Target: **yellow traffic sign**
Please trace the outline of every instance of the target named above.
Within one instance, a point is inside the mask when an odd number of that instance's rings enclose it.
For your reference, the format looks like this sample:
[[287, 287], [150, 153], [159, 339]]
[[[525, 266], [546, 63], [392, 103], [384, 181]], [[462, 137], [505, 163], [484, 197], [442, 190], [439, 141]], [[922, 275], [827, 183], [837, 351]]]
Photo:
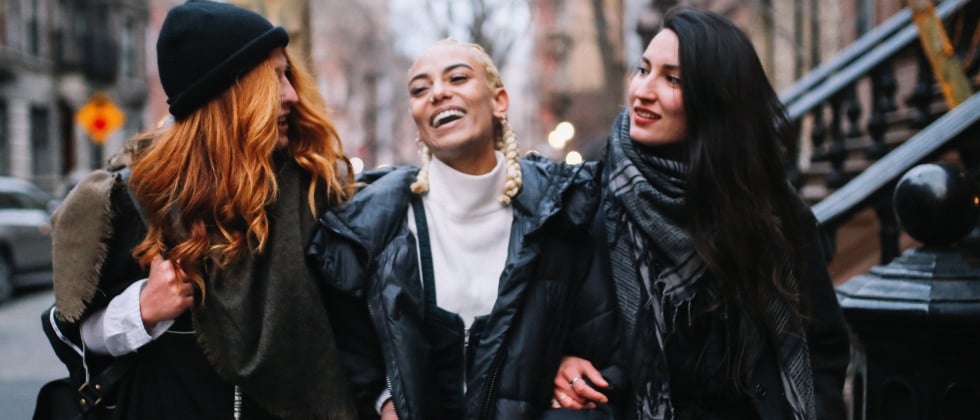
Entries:
[[96, 144], [102, 145], [107, 137], [123, 125], [125, 121], [125, 114], [109, 98], [105, 93], [100, 92], [92, 95], [91, 99], [76, 114], [76, 122], [81, 125], [86, 132]]

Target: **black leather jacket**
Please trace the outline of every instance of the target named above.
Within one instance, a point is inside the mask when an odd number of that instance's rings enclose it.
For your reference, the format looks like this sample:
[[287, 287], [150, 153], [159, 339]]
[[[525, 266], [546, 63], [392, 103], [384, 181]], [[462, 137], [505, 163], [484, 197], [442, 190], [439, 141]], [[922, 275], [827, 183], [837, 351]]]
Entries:
[[441, 360], [433, 360], [424, 324], [425, 310], [415, 239], [407, 227], [407, 211], [412, 196], [409, 187], [417, 172], [417, 168], [388, 168], [360, 177], [367, 184], [349, 203], [325, 213], [308, 252], [318, 263], [327, 282], [350, 296], [346, 301], [326, 302], [333, 312], [345, 312], [330, 318], [345, 320], [334, 328], [355, 391], [362, 418], [377, 418], [373, 404], [385, 386], [390, 387], [398, 416], [401, 420], [438, 418], [454, 390], [445, 384], [466, 381], [466, 392], [461, 401], [465, 419], [523, 419], [540, 417], [550, 406], [554, 378], [562, 355], [584, 356], [609, 373], [616, 341], [614, 301], [610, 284], [597, 274], [602, 271], [593, 262], [594, 251], [587, 229], [599, 202], [598, 164], [568, 166], [534, 156], [522, 159], [523, 187], [512, 203], [514, 214], [507, 260], [500, 282], [497, 299], [478, 341], [471, 340], [468, 375], [456, 368], [446, 372]]

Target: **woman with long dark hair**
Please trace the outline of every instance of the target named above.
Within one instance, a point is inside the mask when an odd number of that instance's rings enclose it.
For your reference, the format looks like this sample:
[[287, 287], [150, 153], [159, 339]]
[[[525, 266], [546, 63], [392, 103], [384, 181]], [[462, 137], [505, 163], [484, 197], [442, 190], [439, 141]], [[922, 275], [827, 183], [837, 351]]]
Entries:
[[[633, 398], [627, 412], [641, 419], [841, 419], [844, 415], [841, 393], [849, 349], [846, 328], [826, 270], [820, 234], [814, 218], [785, 179], [781, 141], [787, 123], [785, 113], [748, 38], [732, 22], [712, 12], [680, 7], [667, 13], [661, 30], [649, 44], [629, 85], [628, 105], [613, 126], [605, 158], [604, 200], [596, 231], [609, 246], [612, 279], [616, 288], [625, 353]], [[567, 357], [555, 381], [555, 405], [579, 408], [597, 393], [582, 379], [602, 380], [586, 360]]]

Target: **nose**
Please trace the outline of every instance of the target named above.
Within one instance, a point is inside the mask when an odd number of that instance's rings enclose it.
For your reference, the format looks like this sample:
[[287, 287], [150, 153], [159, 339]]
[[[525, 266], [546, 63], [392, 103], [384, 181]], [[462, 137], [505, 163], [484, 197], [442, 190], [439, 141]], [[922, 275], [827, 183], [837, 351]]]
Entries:
[[430, 90], [430, 103], [435, 104], [448, 97], [449, 97], [449, 91], [443, 82], [436, 81], [432, 86]]
[[283, 81], [281, 84], [281, 102], [284, 107], [295, 105], [299, 101], [298, 96], [294, 88], [288, 78], [283, 77]]
[[631, 85], [631, 95], [642, 102], [650, 102], [655, 101], [657, 97], [655, 88], [654, 87], [654, 78], [650, 77], [644, 78], [634, 78], [634, 79]]

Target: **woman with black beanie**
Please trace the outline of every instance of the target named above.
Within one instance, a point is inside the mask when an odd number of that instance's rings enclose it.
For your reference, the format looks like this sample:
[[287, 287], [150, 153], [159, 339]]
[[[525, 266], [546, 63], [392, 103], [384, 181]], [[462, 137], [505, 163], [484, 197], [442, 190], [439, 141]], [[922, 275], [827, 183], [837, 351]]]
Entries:
[[226, 3], [192, 1], [169, 10], [156, 44], [159, 72], [173, 122], [144, 136], [122, 164], [92, 173], [72, 192], [54, 217], [55, 287], [57, 304], [44, 319], [52, 344], [80, 383], [98, 375], [102, 368], [123, 359], [133, 360], [129, 371], [98, 404], [114, 418], [143, 419], [319, 418], [353, 419], [353, 404], [339, 360], [331, 323], [315, 273], [307, 265], [302, 251], [320, 213], [350, 197], [352, 185], [339, 139], [310, 75], [285, 50], [288, 34], [256, 13]]

